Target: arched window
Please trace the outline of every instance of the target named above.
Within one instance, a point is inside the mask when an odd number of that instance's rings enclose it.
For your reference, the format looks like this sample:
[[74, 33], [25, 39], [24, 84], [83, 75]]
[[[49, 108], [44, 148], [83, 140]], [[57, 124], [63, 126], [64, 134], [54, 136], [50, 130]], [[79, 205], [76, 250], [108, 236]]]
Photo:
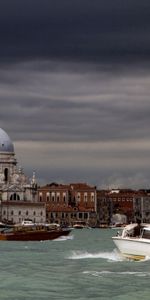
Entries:
[[6, 183], [8, 180], [8, 168], [5, 168], [4, 171], [4, 175], [5, 179], [4, 179]]
[[13, 201], [20, 200], [20, 196], [18, 194], [14, 193], [10, 196], [10, 200], [15, 200]]

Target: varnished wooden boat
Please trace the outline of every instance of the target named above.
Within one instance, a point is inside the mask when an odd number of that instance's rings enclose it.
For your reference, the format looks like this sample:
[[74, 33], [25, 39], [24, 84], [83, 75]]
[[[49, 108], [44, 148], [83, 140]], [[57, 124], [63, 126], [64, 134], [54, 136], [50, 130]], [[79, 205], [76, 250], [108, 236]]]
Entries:
[[51, 227], [47, 225], [37, 225], [33, 224], [35, 225], [26, 226], [18, 225], [14, 226], [10, 229], [7, 228], [0, 232], [0, 240], [7, 241], [36, 241], [53, 240], [58, 238], [62, 236], [68, 236], [71, 230], [67, 229], [55, 228], [57, 229], [51, 229]]

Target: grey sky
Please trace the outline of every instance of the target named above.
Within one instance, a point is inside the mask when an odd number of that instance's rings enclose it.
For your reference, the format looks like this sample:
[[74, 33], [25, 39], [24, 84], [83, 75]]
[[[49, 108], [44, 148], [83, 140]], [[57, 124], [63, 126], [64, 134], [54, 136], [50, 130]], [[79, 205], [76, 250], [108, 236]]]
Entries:
[[36, 174], [40, 183], [55, 181], [62, 182], [82, 181], [102, 187], [120, 187], [149, 188], [150, 150], [149, 125], [150, 105], [150, 42], [149, 38], [150, 30], [150, 1], [85, 0], [59, 0], [51, 1], [41, 0], [19, 1], [3, 0], [0, 4], [0, 94], [0, 125], [9, 135], [13, 141], [18, 161], [24, 168], [27, 174], [31, 176], [32, 170], [36, 170]]

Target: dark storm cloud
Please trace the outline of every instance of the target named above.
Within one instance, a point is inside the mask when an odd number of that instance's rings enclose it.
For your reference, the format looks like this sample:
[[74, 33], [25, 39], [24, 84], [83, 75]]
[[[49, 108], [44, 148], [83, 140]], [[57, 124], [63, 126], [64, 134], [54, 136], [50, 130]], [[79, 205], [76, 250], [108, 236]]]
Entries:
[[124, 76], [114, 75], [103, 72], [99, 73], [91, 71], [89, 73], [79, 72], [73, 72], [72, 70], [48, 71], [40, 70], [38, 72], [33, 63], [30, 68], [23, 64], [18, 64], [20, 65], [1, 70], [0, 75], [3, 79], [0, 83], [0, 93], [1, 101], [0, 120], [5, 124], [4, 128], [14, 131], [13, 135], [15, 139], [38, 140], [44, 141], [48, 140], [55, 141], [81, 141], [91, 141], [123, 140], [147, 136], [149, 133], [149, 116], [150, 112], [149, 99], [149, 77], [146, 71], [145, 76], [138, 74], [124, 74]]
[[49, 0], [33, 0], [29, 1], [9, 0], [2, 0], [0, 4], [0, 39], [1, 43], [0, 52], [0, 58], [1, 62], [25, 59], [46, 59], [75, 60], [97, 62], [109, 61], [127, 62], [149, 60], [150, 42], [149, 38], [150, 24], [149, 11], [150, 13], [150, 1], [144, 1], [96, 0], [92, 1], [90, 0], [57, 0], [53, 1]]
[[88, 72], [80, 71], [77, 66], [76, 71], [72, 71], [75, 67], [55, 69], [53, 65], [46, 72], [43, 68], [37, 69], [37, 64], [32, 63], [31, 65], [25, 64], [14, 65], [7, 69], [3, 68], [0, 72], [0, 86], [1, 106], [0, 114], [1, 126], [13, 132], [13, 138], [17, 140], [23, 138], [24, 140], [59, 141], [74, 141], [78, 142], [97, 141], [102, 141], [132, 139], [149, 135], [149, 116], [150, 112], [149, 97], [149, 76], [147, 72], [134, 74], [125, 72], [122, 76], [115, 74], [112, 76], [111, 72], [94, 72], [93, 69]]
[[149, 155], [150, 151], [149, 133], [150, 97], [149, 87], [150, 83], [150, 41], [149, 37], [150, 27], [150, 1], [116, 0], [29, 0], [0, 0], [0, 7], [0, 125], [10, 136], [14, 143], [18, 160], [24, 165], [27, 171], [36, 170], [42, 182], [57, 181], [85, 181], [102, 186], [119, 185], [146, 187], [149, 183], [148, 172], [150, 165]]

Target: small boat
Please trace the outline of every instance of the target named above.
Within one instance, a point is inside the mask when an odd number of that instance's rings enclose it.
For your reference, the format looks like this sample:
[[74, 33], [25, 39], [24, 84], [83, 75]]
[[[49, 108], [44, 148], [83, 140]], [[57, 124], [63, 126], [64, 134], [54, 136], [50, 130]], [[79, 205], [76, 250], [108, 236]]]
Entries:
[[81, 224], [74, 224], [73, 227], [75, 229], [81, 229], [85, 228], [85, 226]]
[[124, 227], [121, 234], [117, 231], [117, 235], [112, 237], [113, 241], [122, 255], [130, 259], [137, 260], [145, 259], [146, 257], [150, 257], [150, 224], [145, 224], [133, 223], [135, 224], [130, 224]]
[[55, 228], [50, 224], [31, 224], [27, 225], [17, 224], [10, 228], [6, 228], [0, 232], [0, 240], [11, 241], [36, 241], [53, 240], [58, 238], [62, 236], [67, 236], [72, 231], [68, 229]]
[[13, 226], [2, 222], [0, 222], [0, 231], [6, 228], [11, 228]]
[[83, 221], [80, 221], [76, 222], [73, 226], [74, 229], [78, 229], [89, 228], [86, 224], [87, 223], [81, 222]]

